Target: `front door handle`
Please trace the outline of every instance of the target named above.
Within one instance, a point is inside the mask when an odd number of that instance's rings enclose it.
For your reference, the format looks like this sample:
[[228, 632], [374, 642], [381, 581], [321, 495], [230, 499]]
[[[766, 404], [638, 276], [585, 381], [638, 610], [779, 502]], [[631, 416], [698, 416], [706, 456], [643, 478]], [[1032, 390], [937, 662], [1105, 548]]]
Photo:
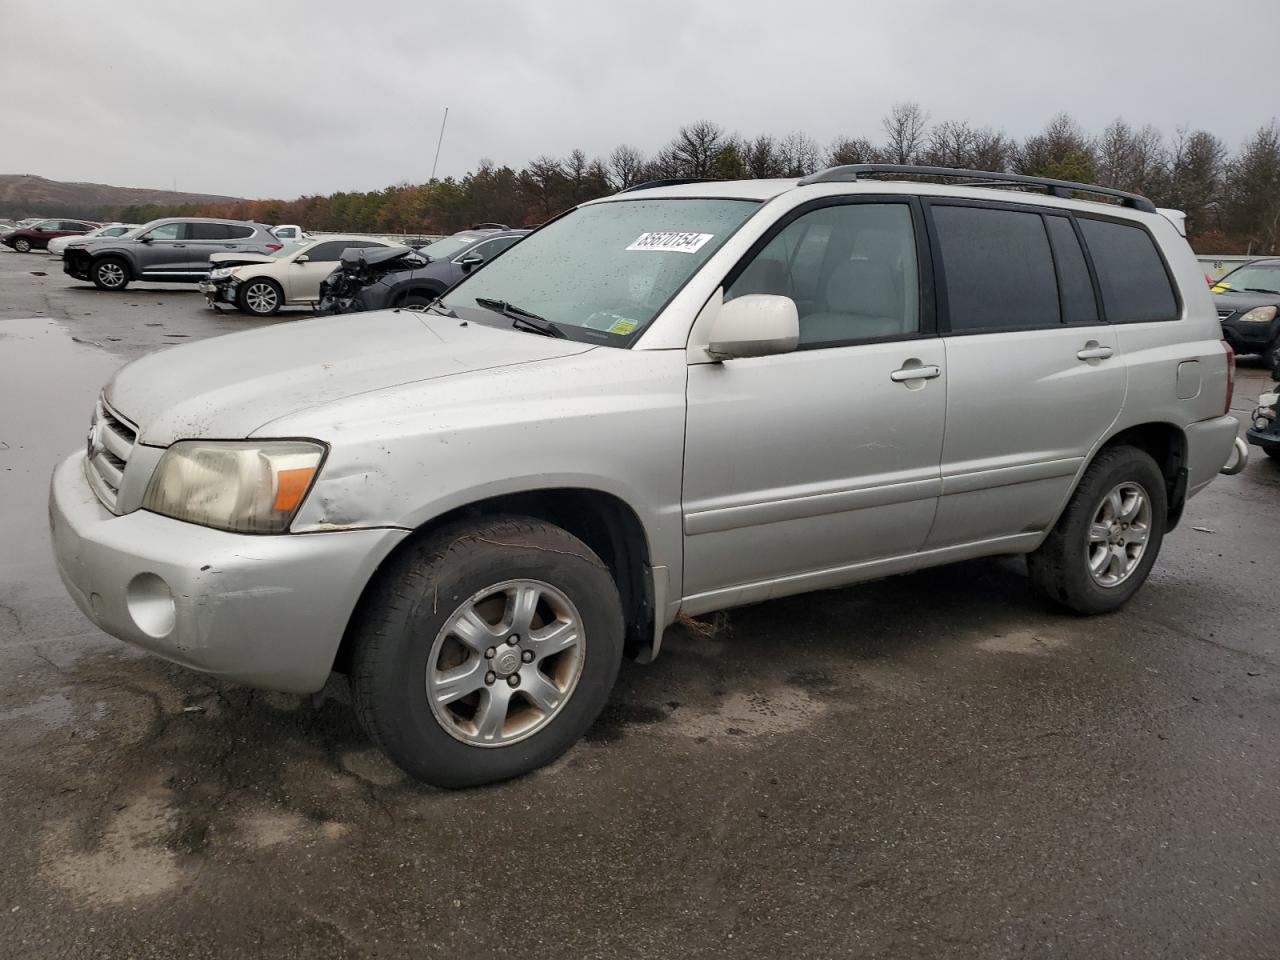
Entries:
[[1078, 359], [1084, 361], [1104, 359], [1111, 357], [1113, 353], [1112, 347], [1101, 345], [1096, 341], [1091, 340], [1086, 343], [1084, 349], [1078, 351], [1076, 355]]
[[907, 382], [932, 379], [939, 377], [942, 369], [936, 365], [916, 365], [914, 366], [905, 366], [890, 373], [890, 379], [895, 382]]

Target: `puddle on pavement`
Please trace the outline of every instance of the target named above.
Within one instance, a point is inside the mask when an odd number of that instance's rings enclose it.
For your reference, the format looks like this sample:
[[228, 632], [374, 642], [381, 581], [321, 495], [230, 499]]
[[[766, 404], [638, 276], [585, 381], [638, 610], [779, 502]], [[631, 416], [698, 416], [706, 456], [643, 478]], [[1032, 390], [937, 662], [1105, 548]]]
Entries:
[[47, 522], [48, 481], [54, 466], [69, 454], [83, 446], [96, 394], [123, 361], [105, 350], [73, 342], [70, 332], [55, 321], [38, 318], [0, 320], [0, 403], [7, 412], [0, 422], [0, 535], [0, 608], [9, 612], [0, 622], [0, 649], [15, 636], [8, 621], [35, 621], [35, 614], [17, 588], [42, 580], [56, 586], [57, 575], [49, 545]]

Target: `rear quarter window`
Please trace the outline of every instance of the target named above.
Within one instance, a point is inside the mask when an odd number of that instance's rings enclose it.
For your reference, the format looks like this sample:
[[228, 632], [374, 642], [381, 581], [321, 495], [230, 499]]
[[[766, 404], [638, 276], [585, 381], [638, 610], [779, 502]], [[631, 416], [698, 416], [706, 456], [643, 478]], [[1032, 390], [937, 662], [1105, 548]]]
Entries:
[[233, 240], [240, 240], [247, 239], [253, 236], [255, 232], [254, 228], [246, 226], [236, 225], [227, 225], [227, 238]]
[[1098, 280], [1107, 321], [1117, 323], [1146, 322], [1176, 320], [1179, 314], [1178, 302], [1167, 270], [1150, 234], [1140, 226], [1077, 216], [1077, 220], [1085, 238]]

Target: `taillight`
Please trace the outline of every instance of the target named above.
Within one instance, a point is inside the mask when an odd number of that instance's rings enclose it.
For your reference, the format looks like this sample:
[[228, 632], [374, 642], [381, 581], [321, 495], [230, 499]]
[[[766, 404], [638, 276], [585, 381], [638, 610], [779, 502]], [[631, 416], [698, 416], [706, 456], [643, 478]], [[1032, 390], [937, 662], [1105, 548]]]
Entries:
[[279, 243], [268, 243], [264, 245], [267, 249], [273, 252], [279, 251], [283, 245]]
[[1224, 411], [1224, 415], [1229, 414], [1233, 398], [1235, 381], [1236, 365], [1236, 359], [1234, 350], [1228, 341], [1224, 339], [1221, 342], [1225, 352], [1227, 361], [1227, 385]]

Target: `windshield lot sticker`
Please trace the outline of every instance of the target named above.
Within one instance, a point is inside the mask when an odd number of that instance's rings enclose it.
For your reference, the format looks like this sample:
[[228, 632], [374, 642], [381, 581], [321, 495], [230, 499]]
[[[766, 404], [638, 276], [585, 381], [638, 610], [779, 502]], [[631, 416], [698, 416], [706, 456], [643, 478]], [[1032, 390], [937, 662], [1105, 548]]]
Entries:
[[637, 321], [629, 319], [619, 319], [607, 329], [609, 333], [624, 335], [632, 333], [637, 328]]
[[679, 232], [648, 232], [641, 235], [626, 248], [627, 251], [646, 251], [695, 253], [707, 242], [713, 238], [714, 234]]

